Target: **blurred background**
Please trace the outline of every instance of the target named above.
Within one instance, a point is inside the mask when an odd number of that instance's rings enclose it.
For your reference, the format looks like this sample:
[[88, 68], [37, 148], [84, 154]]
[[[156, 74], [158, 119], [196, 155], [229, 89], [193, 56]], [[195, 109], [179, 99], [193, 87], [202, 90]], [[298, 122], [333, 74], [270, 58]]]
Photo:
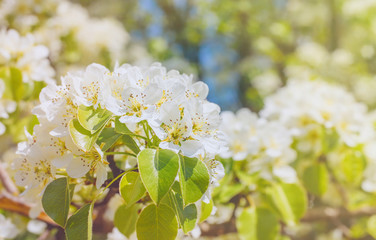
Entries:
[[208, 84], [210, 88], [209, 100], [217, 103], [225, 110], [234, 110], [242, 106], [248, 107], [256, 111], [262, 108], [264, 96], [270, 94], [283, 85], [291, 78], [320, 78], [328, 81], [340, 83], [353, 92], [358, 99], [373, 108], [376, 103], [373, 90], [376, 85], [375, 74], [376, 0], [268, 0], [260, 1], [240, 0], [236, 1], [228, 0], [139, 0], [110, 0], [106, 1], [96, 0], [78, 0], [77, 2], [86, 7], [92, 16], [103, 17], [114, 17], [121, 21], [131, 37], [131, 41], [142, 44], [153, 60], [160, 61], [169, 67], [193, 74]]

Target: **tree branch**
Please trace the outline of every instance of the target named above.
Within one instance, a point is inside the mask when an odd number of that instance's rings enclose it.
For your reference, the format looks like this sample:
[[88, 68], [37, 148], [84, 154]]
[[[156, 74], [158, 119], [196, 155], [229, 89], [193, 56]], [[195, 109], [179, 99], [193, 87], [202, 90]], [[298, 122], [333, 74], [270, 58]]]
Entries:
[[19, 193], [18, 188], [17, 188], [12, 180], [5, 169], [2, 162], [1, 164], [0, 162], [0, 180], [2, 183], [5, 189], [10, 193], [14, 195], [18, 195]]

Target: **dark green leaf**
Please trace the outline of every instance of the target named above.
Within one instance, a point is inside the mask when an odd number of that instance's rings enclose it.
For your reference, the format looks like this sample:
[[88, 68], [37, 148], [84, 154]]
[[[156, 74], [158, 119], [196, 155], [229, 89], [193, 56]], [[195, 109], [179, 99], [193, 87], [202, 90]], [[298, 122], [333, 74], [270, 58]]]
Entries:
[[70, 197], [70, 192], [68, 183], [68, 179], [65, 177], [63, 178], [59, 178], [48, 184], [45, 190], [43, 195], [42, 200], [43, 207], [48, 216], [49, 216], [58, 224], [63, 227], [65, 226], [68, 215], [70, 202], [71, 198]]

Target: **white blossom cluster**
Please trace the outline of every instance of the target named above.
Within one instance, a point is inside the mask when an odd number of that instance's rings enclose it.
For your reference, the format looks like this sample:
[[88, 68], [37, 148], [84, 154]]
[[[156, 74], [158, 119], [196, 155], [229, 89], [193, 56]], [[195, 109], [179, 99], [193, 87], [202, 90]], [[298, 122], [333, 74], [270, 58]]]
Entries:
[[[5, 119], [9, 118], [9, 114], [15, 111], [16, 107], [16, 102], [12, 101], [13, 100], [4, 99], [2, 98], [5, 90], [5, 86], [4, 82], [0, 79], [0, 119]], [[1, 135], [5, 132], [6, 128], [4, 124], [1, 121], [0, 124], [0, 135]]]
[[293, 141], [291, 133], [280, 121], [270, 121], [259, 117], [248, 109], [242, 108], [235, 114], [231, 112], [223, 112], [221, 115], [223, 119], [220, 129], [226, 134], [229, 147], [227, 151], [223, 152], [220, 156], [224, 158], [232, 158], [236, 161], [247, 160], [247, 173], [253, 173], [258, 172], [260, 176], [267, 179], [271, 179], [273, 175], [278, 177], [287, 182], [294, 182], [296, 178], [295, 170], [288, 165], [296, 159], [296, 152], [290, 147]]
[[54, 68], [53, 70], [48, 59], [49, 51], [47, 47], [36, 43], [34, 36], [31, 34], [24, 36], [20, 36], [16, 30], [10, 29], [12, 30], [0, 29], [0, 66], [4, 67], [5, 66], [14, 67], [18, 69], [22, 72], [22, 78], [24, 83], [30, 83], [33, 81], [42, 81], [47, 83], [51, 83], [55, 74]]
[[363, 103], [358, 103], [350, 93], [340, 87], [321, 81], [290, 80], [286, 87], [282, 88], [275, 94], [270, 96], [265, 99], [265, 106], [261, 113], [264, 118], [273, 120], [277, 120], [290, 129], [297, 135], [303, 137], [307, 135], [311, 130], [321, 126], [325, 128], [334, 130], [338, 133], [340, 141], [346, 144], [347, 146], [352, 147], [365, 142], [371, 138], [373, 134], [373, 127], [367, 116], [367, 108]]
[[[13, 30], [0, 29], [0, 71], [7, 72], [10, 67], [18, 69], [21, 73], [23, 82], [33, 86], [33, 81], [41, 81], [47, 83], [52, 83], [55, 72], [51, 66], [48, 58], [49, 54], [49, 50], [44, 46], [36, 43], [33, 35], [29, 34], [21, 37], [17, 31]], [[0, 120], [9, 118], [9, 114], [16, 110], [17, 105], [14, 99], [4, 97], [4, 93], [10, 90], [5, 83], [5, 79], [0, 77]], [[0, 121], [0, 136], [5, 132], [5, 125]]]
[[[106, 109], [119, 118], [120, 122], [131, 125], [147, 123], [151, 130], [160, 140], [159, 148], [170, 149], [190, 157], [197, 157], [205, 162], [212, 176], [211, 182], [215, 183], [217, 179], [223, 175], [223, 168], [221, 164], [214, 160], [214, 156], [222, 149], [225, 143], [223, 135], [218, 129], [220, 122], [220, 110], [218, 106], [205, 100], [208, 93], [208, 86], [202, 82], [193, 82], [192, 76], [188, 76], [173, 70], [168, 72], [160, 64], [156, 63], [146, 68], [141, 68], [129, 65], [122, 65], [111, 72], [100, 64], [90, 64], [85, 71], [70, 73], [62, 78], [62, 85], [51, 84], [42, 90], [40, 97], [41, 104], [33, 109], [33, 113], [37, 115], [40, 124], [34, 127], [34, 135], [28, 137], [30, 141], [19, 144], [18, 153], [21, 157], [15, 161], [14, 166], [18, 170], [15, 177], [17, 184], [26, 187], [25, 195], [39, 196], [46, 185], [64, 171], [72, 178], [79, 178], [84, 176], [89, 172], [95, 174], [97, 189], [101, 186], [107, 178], [106, 161], [100, 148], [96, 145], [90, 150], [86, 152], [78, 148], [72, 141], [68, 126], [70, 121], [76, 118], [79, 106], [83, 106]], [[146, 147], [141, 144], [140, 148]]]
[[[38, 42], [47, 46], [50, 49], [52, 61], [61, 63], [61, 55], [63, 51], [70, 51], [67, 55], [70, 63], [78, 63], [85, 64], [97, 58], [100, 51], [105, 50], [109, 52], [110, 59], [119, 60], [123, 53], [124, 48], [128, 41], [129, 37], [120, 22], [110, 18], [99, 19], [90, 17], [87, 10], [78, 4], [72, 3], [66, 0], [48, 0], [44, 1], [30, 0], [23, 1], [15, 0], [5, 0], [0, 3], [0, 23], [5, 26], [15, 28], [21, 32], [32, 32], [35, 36]], [[75, 49], [70, 49], [73, 45]]]

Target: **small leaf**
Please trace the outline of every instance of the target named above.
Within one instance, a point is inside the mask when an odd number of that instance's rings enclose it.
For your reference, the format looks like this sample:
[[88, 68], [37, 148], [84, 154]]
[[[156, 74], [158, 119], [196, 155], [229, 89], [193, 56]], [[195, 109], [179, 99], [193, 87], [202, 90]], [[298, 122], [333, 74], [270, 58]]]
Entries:
[[141, 207], [139, 204], [134, 204], [129, 206], [125, 205], [120, 206], [115, 213], [114, 222], [115, 227], [123, 234], [127, 237], [129, 238], [132, 233], [136, 230], [136, 223], [138, 216], [138, 212]]
[[184, 205], [198, 201], [203, 195], [206, 191], [209, 185], [210, 177], [207, 169], [204, 163], [196, 158], [189, 158], [184, 156], [180, 156], [180, 165], [179, 178], [181, 186], [182, 194], [184, 202]]
[[114, 145], [121, 136], [121, 134], [116, 133], [113, 128], [104, 128], [98, 138], [97, 143], [100, 146], [104, 143], [103, 147], [100, 149], [104, 152], [106, 151]]
[[97, 132], [93, 134], [89, 131], [82, 127], [77, 119], [72, 119], [69, 123], [69, 131], [73, 141], [76, 145], [78, 147], [83, 150], [87, 152], [90, 151], [90, 150], [95, 143], [101, 131], [97, 131]]
[[145, 194], [146, 190], [141, 180], [139, 173], [135, 172], [127, 172], [122, 178], [119, 186], [121, 195], [124, 199], [127, 205], [130, 205], [137, 202], [141, 197]]
[[63, 178], [59, 178], [48, 184], [44, 192], [42, 199], [42, 204], [44, 209], [48, 216], [49, 216], [58, 224], [63, 227], [65, 226], [68, 215], [70, 202], [70, 191], [68, 183], [68, 179], [65, 177]]
[[131, 136], [127, 135], [123, 135], [122, 138], [124, 144], [131, 150], [136, 154], [138, 154], [140, 151], [140, 149], [137, 144]]
[[178, 171], [179, 165], [179, 158], [177, 154], [170, 150], [160, 149], [162, 150], [148, 149], [143, 149], [138, 155], [138, 161], [139, 169], [142, 181], [145, 187], [149, 193], [152, 200], [157, 204], [159, 204], [163, 197], [166, 195], [174, 181]]
[[229, 202], [232, 198], [242, 192], [246, 186], [242, 184], [231, 184], [227, 185], [224, 185], [220, 190], [219, 196], [219, 200], [221, 203], [225, 203]]
[[78, 108], [77, 116], [78, 120], [82, 127], [91, 132], [92, 134], [99, 130], [111, 119], [112, 115], [110, 111], [103, 109], [100, 108], [94, 109], [93, 105], [89, 107], [82, 105]]
[[322, 196], [327, 190], [328, 186], [329, 178], [326, 167], [325, 167], [324, 163], [315, 163], [304, 170], [303, 176], [302, 178], [304, 185], [309, 192], [318, 196]]
[[376, 215], [374, 215], [370, 217], [367, 222], [367, 230], [370, 235], [374, 238], [376, 238]]
[[269, 197], [270, 201], [274, 203], [282, 218], [286, 224], [291, 225], [295, 225], [299, 220], [305, 213], [307, 209], [307, 198], [306, 193], [302, 187], [298, 184], [276, 183], [266, 189], [266, 191]]
[[257, 208], [251, 207], [249, 208], [245, 208], [237, 219], [236, 221], [236, 225], [239, 233], [240, 239], [245, 240], [275, 240], [280, 230], [280, 227], [277, 216], [271, 211], [265, 208]]
[[137, 238], [140, 240], [173, 240], [176, 238], [178, 230], [178, 223], [173, 210], [169, 207], [163, 204], [157, 207], [155, 204], [152, 204], [143, 209], [138, 219], [136, 224]]
[[2, 79], [6, 85], [4, 93], [3, 98], [12, 99], [16, 101], [20, 100], [24, 97], [25, 93], [25, 86], [22, 79], [22, 72], [17, 68], [11, 67], [9, 68], [2, 68], [0, 71], [0, 79]]
[[118, 133], [122, 134], [131, 135], [133, 134], [128, 128], [126, 125], [127, 124], [122, 123], [119, 121], [119, 117], [118, 116], [115, 120], [115, 131]]
[[172, 202], [174, 207], [175, 212], [178, 218], [179, 223], [184, 232], [185, 233], [189, 233], [188, 232], [193, 230], [196, 224], [197, 218], [197, 209], [195, 204], [189, 204], [188, 206], [184, 207], [182, 197], [180, 193], [178, 192], [171, 191], [170, 194], [170, 202]]
[[69, 218], [66, 226], [65, 233], [66, 231], [67, 240], [91, 240], [92, 238], [92, 204], [88, 204], [81, 208]]
[[365, 157], [362, 152], [361, 152], [357, 150], [353, 150], [346, 153], [344, 157], [340, 163], [340, 167], [345, 177], [348, 182], [355, 185], [359, 185], [362, 180], [363, 176], [363, 173], [366, 166], [366, 161]]
[[206, 220], [211, 214], [213, 210], [213, 200], [211, 199], [209, 203], [206, 203], [202, 201], [201, 204], [201, 212], [199, 222], [202, 222]]

